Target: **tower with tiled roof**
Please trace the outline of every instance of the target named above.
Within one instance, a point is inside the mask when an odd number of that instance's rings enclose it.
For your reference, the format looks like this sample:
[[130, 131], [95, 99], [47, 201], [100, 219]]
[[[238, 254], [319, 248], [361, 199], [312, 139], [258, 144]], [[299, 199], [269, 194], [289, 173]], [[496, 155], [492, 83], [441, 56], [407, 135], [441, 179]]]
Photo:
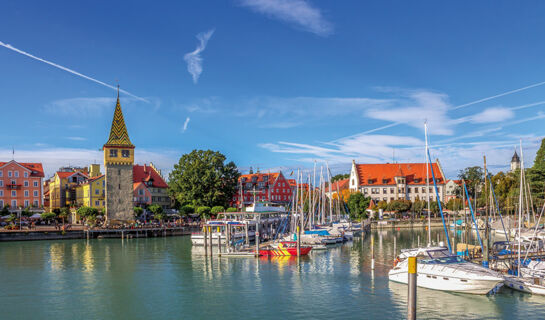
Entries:
[[519, 170], [521, 165], [520, 163], [520, 159], [515, 148], [515, 151], [511, 161], [510, 166], [511, 172], [515, 172], [518, 168]]
[[106, 205], [106, 219], [108, 223], [124, 222], [134, 219], [133, 210], [133, 178], [134, 146], [130, 140], [121, 108], [118, 89], [117, 102], [115, 108], [110, 132], [108, 140], [103, 146], [106, 183], [105, 197]]

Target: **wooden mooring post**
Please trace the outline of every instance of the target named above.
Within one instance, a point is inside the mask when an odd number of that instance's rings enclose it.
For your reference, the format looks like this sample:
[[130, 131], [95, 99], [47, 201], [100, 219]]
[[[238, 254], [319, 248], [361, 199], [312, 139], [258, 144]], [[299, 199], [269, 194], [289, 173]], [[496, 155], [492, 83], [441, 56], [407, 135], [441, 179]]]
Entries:
[[207, 237], [208, 235], [208, 229], [206, 225], [205, 224], [203, 232], [204, 231], [203, 237], [204, 243], [203, 241], [205, 251], [205, 255], [208, 255], [207, 251], [208, 249]]
[[213, 255], [213, 236], [212, 227], [209, 227], [209, 239], [210, 243], [209, 241], [210, 247], [210, 257], [214, 256]]
[[407, 319], [412, 320], [416, 320], [416, 311], [417, 289], [417, 261], [416, 257], [409, 257], [408, 260], [408, 310]]
[[374, 237], [375, 236], [371, 235], [371, 270], [373, 270], [375, 269], [375, 265], [374, 250]]

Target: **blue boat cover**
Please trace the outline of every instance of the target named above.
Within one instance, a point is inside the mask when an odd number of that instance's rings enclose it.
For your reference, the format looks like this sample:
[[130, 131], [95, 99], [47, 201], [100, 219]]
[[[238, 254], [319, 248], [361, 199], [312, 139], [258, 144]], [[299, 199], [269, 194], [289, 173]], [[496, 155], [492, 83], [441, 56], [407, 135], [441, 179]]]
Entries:
[[306, 233], [304, 234], [315, 234], [319, 235], [324, 236], [330, 235], [328, 231], [326, 230], [309, 230], [304, 232]]

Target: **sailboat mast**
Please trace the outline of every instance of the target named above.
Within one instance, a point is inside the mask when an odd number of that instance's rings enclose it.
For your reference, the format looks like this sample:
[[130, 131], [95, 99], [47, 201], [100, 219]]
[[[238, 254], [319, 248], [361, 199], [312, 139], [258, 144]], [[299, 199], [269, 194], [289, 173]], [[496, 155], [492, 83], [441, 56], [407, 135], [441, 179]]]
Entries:
[[331, 176], [327, 160], [326, 163], [328, 180], [329, 192], [329, 209], [330, 223], [334, 222], [333, 221], [332, 201], [333, 199], [332, 195]]
[[313, 198], [312, 205], [312, 227], [315, 223], [314, 220], [314, 216], [316, 211], [315, 209], [316, 201], [315, 194], [316, 176], [316, 159], [314, 162], [313, 174], [312, 193], [312, 200]]
[[427, 200], [428, 222], [428, 246], [431, 246], [431, 215], [430, 204], [429, 185], [429, 170], [428, 165], [429, 167], [430, 160], [428, 156], [428, 139], [427, 126], [427, 122], [425, 122], [425, 139], [426, 167], [426, 196]]
[[520, 277], [521, 252], [521, 233], [522, 215], [523, 193], [523, 180], [524, 164], [522, 150], [522, 144], [520, 140], [521, 163], [520, 177], [519, 198], [519, 214], [518, 235], [518, 255], [517, 272], [517, 276]]

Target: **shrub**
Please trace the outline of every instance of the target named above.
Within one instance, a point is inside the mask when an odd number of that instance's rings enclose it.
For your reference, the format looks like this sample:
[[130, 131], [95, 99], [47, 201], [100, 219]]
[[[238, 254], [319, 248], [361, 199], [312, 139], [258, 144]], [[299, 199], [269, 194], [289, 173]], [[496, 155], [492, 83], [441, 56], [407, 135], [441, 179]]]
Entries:
[[220, 213], [225, 211], [225, 208], [222, 206], [215, 206], [211, 208], [211, 214], [216, 216]]
[[240, 211], [236, 208], [232, 207], [228, 208], [227, 208], [226, 212], [235, 212]]
[[200, 216], [202, 218], [207, 218], [209, 217], [211, 212], [211, 208], [207, 206], [202, 206], [197, 208], [197, 212]]
[[191, 214], [195, 212], [195, 207], [191, 205], [185, 205], [181, 207], [180, 212], [183, 215], [187, 215]]

